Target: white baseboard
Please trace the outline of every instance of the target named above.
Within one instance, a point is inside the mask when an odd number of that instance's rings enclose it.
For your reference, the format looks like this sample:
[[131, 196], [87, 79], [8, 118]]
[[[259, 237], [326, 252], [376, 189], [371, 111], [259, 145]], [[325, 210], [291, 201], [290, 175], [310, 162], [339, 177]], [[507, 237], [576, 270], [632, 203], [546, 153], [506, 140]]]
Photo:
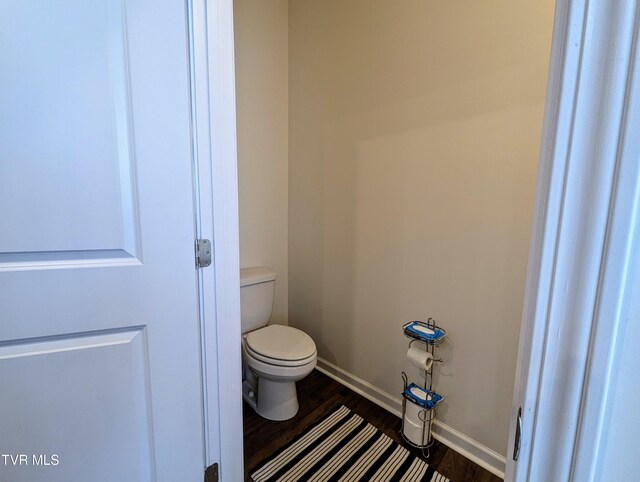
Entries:
[[504, 479], [506, 464], [506, 458], [493, 450], [481, 444], [464, 434], [435, 419], [433, 426], [433, 434], [435, 439], [448, 446], [454, 450], [500, 478]]
[[316, 368], [323, 373], [346, 386], [355, 392], [365, 397], [400, 418], [402, 413], [402, 403], [400, 397], [395, 397], [354, 375], [323, 359], [318, 356]]
[[[506, 465], [506, 458], [493, 450], [481, 444], [464, 434], [437, 420], [433, 424], [433, 434], [436, 439], [485, 469], [503, 479]], [[393, 396], [362, 379], [323, 359], [318, 356], [316, 369], [375, 403], [396, 416], [401, 417], [402, 403], [400, 396]]]

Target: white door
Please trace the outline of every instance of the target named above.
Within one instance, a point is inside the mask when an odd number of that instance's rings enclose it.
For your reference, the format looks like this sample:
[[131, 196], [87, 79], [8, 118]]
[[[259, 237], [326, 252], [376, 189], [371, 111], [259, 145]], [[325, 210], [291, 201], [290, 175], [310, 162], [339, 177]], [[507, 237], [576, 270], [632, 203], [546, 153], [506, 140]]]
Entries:
[[558, 0], [557, 4], [531, 248], [512, 411], [510, 442], [505, 481], [552, 481], [585, 482], [640, 480], [640, 464], [629, 458], [637, 455], [637, 399], [640, 395], [632, 376], [620, 376], [620, 363], [635, 357], [632, 370], [637, 372], [638, 351], [634, 344], [625, 344], [638, 335], [630, 327], [637, 317], [633, 310], [637, 289], [635, 275], [640, 233], [638, 218], [640, 211], [640, 23], [639, 3], [625, 0], [601, 2]]
[[165, 0], [1, 0], [0, 5], [0, 481], [202, 481], [204, 465], [203, 410], [197, 275], [194, 263], [194, 197], [191, 148], [188, 40], [185, 2]]

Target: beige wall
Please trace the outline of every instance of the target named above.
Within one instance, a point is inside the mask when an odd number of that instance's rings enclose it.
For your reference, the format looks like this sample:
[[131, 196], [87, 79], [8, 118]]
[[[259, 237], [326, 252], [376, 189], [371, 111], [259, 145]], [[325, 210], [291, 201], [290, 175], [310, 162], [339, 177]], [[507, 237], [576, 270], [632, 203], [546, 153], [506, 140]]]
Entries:
[[274, 323], [287, 324], [287, 286], [288, 147], [288, 0], [234, 0], [238, 155], [240, 237], [240, 263], [242, 268], [256, 266], [270, 267], [278, 273], [273, 318]]
[[320, 356], [391, 394], [399, 395], [407, 343], [401, 332], [402, 322], [434, 315], [448, 331], [450, 343], [444, 348], [446, 362], [436, 380], [439, 391], [447, 397], [437, 416], [448, 425], [505, 455], [522, 303], [553, 14], [553, 2], [402, 0], [292, 0], [289, 4], [289, 322], [306, 331], [316, 340]]

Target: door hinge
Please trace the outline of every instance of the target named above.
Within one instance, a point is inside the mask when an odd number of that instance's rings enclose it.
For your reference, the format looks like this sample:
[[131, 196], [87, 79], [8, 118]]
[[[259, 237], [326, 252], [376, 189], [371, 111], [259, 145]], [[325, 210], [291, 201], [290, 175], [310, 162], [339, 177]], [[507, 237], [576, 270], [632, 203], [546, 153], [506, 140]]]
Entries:
[[514, 443], [513, 458], [514, 462], [518, 460], [521, 446], [522, 426], [522, 407], [519, 407], [517, 417], [516, 430]]
[[204, 482], [218, 482], [219, 478], [218, 463], [214, 463], [214, 464], [210, 466], [205, 469], [204, 480]]
[[211, 244], [210, 240], [206, 239], [197, 239], [195, 243], [195, 252], [196, 268], [202, 268], [207, 267], [211, 265]]

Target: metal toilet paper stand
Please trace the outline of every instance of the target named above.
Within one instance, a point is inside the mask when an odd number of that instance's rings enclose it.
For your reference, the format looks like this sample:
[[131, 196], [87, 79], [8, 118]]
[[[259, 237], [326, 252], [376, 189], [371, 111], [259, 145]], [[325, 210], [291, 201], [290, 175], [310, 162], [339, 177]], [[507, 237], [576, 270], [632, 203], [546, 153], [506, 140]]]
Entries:
[[436, 407], [444, 398], [433, 390], [433, 371], [435, 363], [442, 363], [442, 359], [438, 359], [435, 355], [436, 347], [442, 344], [446, 336], [446, 331], [438, 325], [433, 318], [428, 318], [427, 322], [419, 321], [413, 321], [403, 325], [403, 333], [410, 339], [409, 348], [415, 343], [423, 345], [426, 351], [431, 354], [433, 360], [428, 369], [424, 369], [424, 379], [421, 385], [410, 383], [406, 373], [402, 372], [403, 387], [401, 436], [409, 445], [421, 449], [424, 456], [428, 458], [430, 454], [430, 448], [434, 442], [432, 431], [432, 424], [436, 414]]

